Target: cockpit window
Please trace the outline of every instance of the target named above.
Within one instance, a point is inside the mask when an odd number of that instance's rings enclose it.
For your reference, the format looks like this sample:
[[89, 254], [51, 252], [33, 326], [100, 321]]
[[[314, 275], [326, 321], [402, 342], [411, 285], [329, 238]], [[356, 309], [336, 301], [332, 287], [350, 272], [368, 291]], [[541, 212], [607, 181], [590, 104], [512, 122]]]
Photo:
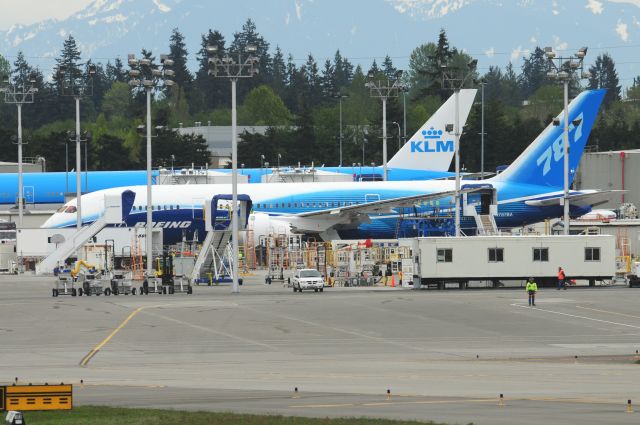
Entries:
[[55, 211], [57, 212], [55, 213], [63, 213], [67, 207], [68, 206], [64, 205]]
[[64, 212], [67, 213], [75, 213], [77, 212], [77, 208], [74, 206], [68, 206], [65, 210]]

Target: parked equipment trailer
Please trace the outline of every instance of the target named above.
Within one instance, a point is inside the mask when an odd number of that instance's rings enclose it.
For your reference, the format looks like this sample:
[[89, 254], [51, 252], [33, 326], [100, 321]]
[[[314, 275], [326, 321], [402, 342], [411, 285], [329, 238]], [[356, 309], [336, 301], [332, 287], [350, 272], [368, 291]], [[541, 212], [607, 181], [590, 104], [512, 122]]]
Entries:
[[556, 284], [558, 267], [563, 267], [568, 278], [588, 281], [590, 286], [594, 286], [596, 281], [610, 281], [615, 274], [615, 237], [608, 235], [565, 235], [557, 236], [520, 235], [516, 236], [432, 237], [400, 239], [400, 246], [407, 246], [412, 249], [414, 288], [426, 287], [444, 289], [447, 284], [456, 284], [461, 288], [466, 288], [470, 281], [490, 281], [495, 288], [504, 280], [525, 280], [532, 276], [540, 286], [551, 286]]

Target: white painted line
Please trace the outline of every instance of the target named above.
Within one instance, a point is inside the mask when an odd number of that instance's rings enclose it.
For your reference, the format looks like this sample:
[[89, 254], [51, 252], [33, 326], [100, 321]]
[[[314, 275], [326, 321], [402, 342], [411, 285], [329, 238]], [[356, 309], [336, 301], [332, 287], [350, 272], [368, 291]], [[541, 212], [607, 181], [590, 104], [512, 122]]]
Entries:
[[566, 316], [575, 318], [588, 320], [597, 322], [610, 324], [614, 325], [627, 327], [636, 329], [640, 329], [640, 326], [638, 326], [622, 323], [593, 318], [589, 317], [560, 312], [544, 309], [539, 308], [520, 304], [511, 304], [511, 306], [523, 308], [532, 310], [536, 310], [554, 314]]

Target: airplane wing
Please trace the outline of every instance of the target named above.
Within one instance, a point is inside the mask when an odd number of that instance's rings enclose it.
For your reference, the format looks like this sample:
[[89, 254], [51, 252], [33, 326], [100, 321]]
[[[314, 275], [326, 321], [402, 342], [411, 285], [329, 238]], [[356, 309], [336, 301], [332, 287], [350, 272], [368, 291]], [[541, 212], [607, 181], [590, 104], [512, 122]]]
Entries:
[[[456, 195], [454, 191], [445, 191], [428, 194], [415, 195], [346, 206], [296, 214], [287, 217], [290, 222], [293, 229], [297, 231], [305, 232], [324, 232], [332, 228], [337, 225], [357, 225], [363, 223], [367, 223], [371, 221], [369, 214], [392, 213], [394, 208], [409, 208], [431, 200], [439, 199]], [[460, 190], [461, 195], [465, 193], [473, 192], [479, 190], [479, 188]]]
[[[580, 206], [595, 206], [603, 204], [610, 201], [615, 197], [627, 192], [626, 190], [609, 190], [605, 191], [596, 191], [585, 193], [575, 193], [569, 195], [569, 201], [571, 205]], [[543, 199], [531, 200], [525, 201], [525, 204], [533, 206], [543, 206], [562, 205], [563, 194], [559, 194], [559, 195]]]

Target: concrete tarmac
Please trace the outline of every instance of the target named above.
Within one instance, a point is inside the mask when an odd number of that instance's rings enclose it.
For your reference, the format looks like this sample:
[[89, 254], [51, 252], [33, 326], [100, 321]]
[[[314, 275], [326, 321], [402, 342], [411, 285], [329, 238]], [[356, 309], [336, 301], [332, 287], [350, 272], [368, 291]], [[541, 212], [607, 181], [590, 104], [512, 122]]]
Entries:
[[51, 297], [52, 278], [1, 276], [0, 285], [0, 382], [75, 383], [75, 403], [316, 416], [368, 416], [482, 424], [601, 423], [638, 423], [640, 413], [626, 413], [626, 400], [640, 403], [640, 365], [635, 363], [640, 344], [639, 288], [541, 289], [535, 307], [529, 307], [523, 290], [418, 291], [386, 288], [328, 288], [322, 293], [294, 293], [280, 284], [264, 285], [260, 276], [246, 279], [240, 294], [231, 294], [229, 286], [194, 288], [194, 294], [94, 297]]

